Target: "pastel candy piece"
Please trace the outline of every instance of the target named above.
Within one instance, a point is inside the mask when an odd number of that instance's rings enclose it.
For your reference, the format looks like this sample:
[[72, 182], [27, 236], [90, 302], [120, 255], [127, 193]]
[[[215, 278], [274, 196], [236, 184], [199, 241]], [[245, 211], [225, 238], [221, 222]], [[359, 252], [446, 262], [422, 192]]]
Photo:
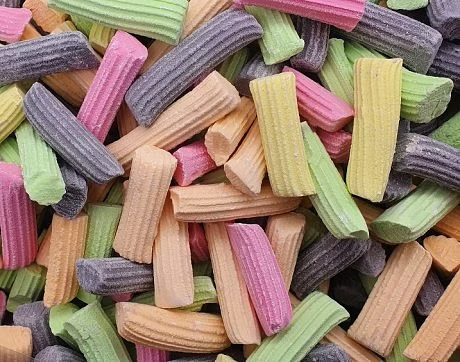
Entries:
[[[460, 215], [460, 207], [456, 207], [450, 212], [434, 226], [434, 230], [445, 235], [449, 238], [454, 238], [460, 241], [460, 228], [458, 222]], [[460, 254], [455, 253], [459, 256]], [[460, 253], [460, 249], [458, 252]], [[443, 248], [440, 249], [443, 250]]]
[[21, 37], [25, 27], [28, 24], [32, 17], [32, 13], [29, 9], [21, 8], [16, 9], [11, 7], [6, 7], [0, 4], [0, 41], [8, 43], [13, 43], [19, 41]]
[[346, 269], [334, 277], [330, 281], [330, 287], [328, 293], [331, 297], [341, 305], [350, 308], [360, 310], [364, 305], [367, 298], [367, 294], [361, 283], [358, 273], [351, 269]]
[[14, 312], [18, 306], [28, 303], [31, 303], [37, 300], [41, 294], [45, 285], [46, 269], [36, 264], [33, 264], [29, 266], [18, 270], [15, 276], [9, 295], [7, 305], [7, 310], [10, 312]]
[[72, 349], [58, 345], [53, 346], [49, 346], [42, 350], [35, 356], [34, 361], [37, 362], [47, 362], [51, 361], [56, 362], [85, 362], [85, 360], [81, 354], [77, 352]]
[[327, 228], [325, 226], [319, 216], [307, 208], [302, 206], [295, 210], [295, 211], [305, 216], [306, 220], [306, 227], [300, 250], [304, 249], [314, 242], [318, 240], [328, 232]]
[[138, 344], [136, 344], [136, 352], [137, 362], [168, 362], [169, 360], [169, 352], [155, 348], [152, 348], [148, 347]]
[[[25, 118], [23, 107], [24, 92], [18, 85], [14, 84], [3, 88], [3, 90], [0, 94], [0, 141], [2, 141], [10, 135], [21, 123]], [[5, 158], [4, 161], [8, 161]]]
[[[134, 83], [127, 92], [125, 99], [133, 114], [140, 125], [147, 126], [151, 125], [166, 108], [197, 80], [200, 75], [212, 69], [236, 51], [262, 36], [262, 30], [255, 18], [241, 10], [227, 10], [212, 19], [185, 39], [175, 48], [155, 64]], [[194, 56], [197, 49], [201, 49], [201, 57]], [[229, 31], [222, 31], [223, 27]], [[201, 69], [197, 73], [195, 69]]]
[[414, 337], [417, 332], [417, 327], [415, 319], [413, 313], [409, 312], [400, 331], [392, 350], [389, 356], [385, 358], [385, 362], [396, 362], [400, 361], [409, 362], [409, 361], [404, 355], [404, 351]]
[[43, 86], [39, 83], [35, 83], [26, 94], [24, 101], [25, 112], [29, 121], [42, 138], [70, 165], [80, 174], [91, 181], [100, 184], [105, 183], [118, 176], [122, 175], [124, 172], [122, 168], [109, 152], [105, 148], [78, 120], [67, 108]]
[[454, 0], [430, 0], [427, 9], [427, 14], [431, 27], [435, 28], [443, 35], [444, 39], [451, 40], [456, 39], [460, 39], [460, 5]]
[[64, 341], [70, 346], [74, 347], [78, 347], [76, 343], [72, 338], [64, 327], [65, 322], [77, 311], [81, 309], [75, 305], [70, 303], [56, 305], [50, 308], [49, 319], [49, 323], [52, 333]]
[[188, 229], [190, 249], [191, 251], [192, 262], [197, 263], [208, 261], [210, 257], [209, 255], [209, 251], [205, 233], [202, 224], [196, 223], [188, 223]]
[[415, 10], [424, 8], [428, 5], [429, 1], [427, 0], [388, 0], [387, 3], [387, 7], [394, 10]]
[[19, 0], [0, 0], [0, 6], [2, 6], [14, 8], [19, 8], [21, 5], [21, 1]]
[[249, 57], [249, 49], [246, 47], [241, 49], [232, 55], [231, 55], [220, 65], [218, 69], [219, 73], [223, 75], [230, 83], [234, 84], [238, 75], [246, 63]]
[[0, 143], [0, 159], [7, 163], [10, 163], [21, 164], [21, 160], [20, 158], [18, 146], [15, 138], [11, 136], [7, 138]]
[[88, 130], [95, 135], [98, 140], [102, 142], [105, 140], [126, 92], [142, 66], [147, 56], [147, 50], [138, 40], [129, 34], [122, 31], [117, 31], [110, 43], [99, 67], [95, 77], [82, 104], [77, 117]]
[[23, 4], [23, 8], [29, 9], [32, 13], [33, 19], [36, 24], [45, 32], [52, 32], [59, 26], [66, 21], [67, 15], [63, 13], [58, 12], [55, 10], [48, 8], [47, 3], [40, 0], [26, 0]]
[[444, 41], [441, 46], [431, 66], [428, 71], [428, 74], [440, 77], [445, 77], [449, 78], [453, 81], [455, 89], [460, 89], [460, 45], [450, 42]]
[[317, 128], [316, 133], [320, 139], [329, 155], [334, 163], [344, 163], [348, 162], [352, 139], [352, 135], [344, 130], [340, 130], [335, 132], [328, 132], [324, 130]]
[[429, 137], [413, 133], [408, 133], [400, 137], [396, 149], [392, 168], [397, 171], [406, 173], [427, 179], [446, 187], [455, 191], [460, 192], [460, 164], [458, 161], [460, 158], [460, 150], [433, 139]]
[[121, 182], [115, 182], [112, 186], [104, 201], [106, 203], [114, 205], [123, 205], [124, 192], [123, 187], [123, 183]]
[[0, 225], [1, 229], [3, 268], [8, 269], [19, 269], [31, 264], [35, 259], [38, 249], [37, 230], [34, 205], [27, 194], [24, 186], [24, 182], [21, 173], [21, 167], [17, 165], [0, 162]]
[[22, 80], [35, 79], [45, 75], [79, 69], [90, 69], [99, 67], [99, 61], [96, 55], [89, 45], [87, 40], [84, 35], [78, 32], [65, 32], [58, 34], [54, 34], [45, 36], [35, 39], [23, 41], [5, 46], [0, 48], [0, 55], [2, 72], [0, 76], [0, 85], [7, 84]]
[[32, 337], [31, 330], [28, 328], [20, 326], [0, 326], [0, 350], [1, 356], [4, 361], [25, 362], [32, 360]]
[[227, 225], [227, 230], [234, 255], [239, 265], [255, 310], [259, 320], [266, 335], [270, 336], [277, 333], [287, 327], [292, 318], [292, 310], [284, 281], [275, 256], [268, 239], [262, 228], [258, 225], [254, 224], [241, 224], [237, 223]]
[[338, 239], [329, 233], [316, 242], [300, 252], [296, 265], [291, 285], [291, 289], [296, 296], [300, 299], [304, 299], [307, 295], [316, 289], [323, 281], [336, 275], [359, 259], [370, 248], [370, 240], [348, 239]]
[[49, 346], [58, 344], [57, 340], [51, 331], [49, 324], [49, 309], [44, 306], [42, 301], [22, 305], [17, 308], [13, 315], [13, 319], [14, 325], [30, 328], [32, 333], [33, 347], [33, 354], [34, 356], [42, 350]]
[[394, 58], [403, 58], [405, 66], [418, 73], [426, 74], [432, 63], [442, 42], [442, 35], [436, 30], [418, 21], [381, 6], [366, 2], [364, 15], [356, 27], [352, 32], [342, 32], [340, 33], [348, 39], [357, 41], [375, 50]]
[[3, 290], [0, 290], [0, 325], [1, 325], [6, 309], [7, 300], [7, 296]]
[[100, 55], [105, 55], [108, 47], [111, 40], [114, 36], [117, 30], [97, 23], [93, 23], [89, 34], [88, 39], [93, 49], [97, 51]]
[[424, 239], [423, 244], [425, 248], [429, 251], [433, 258], [433, 263], [436, 268], [446, 275], [453, 275], [459, 270], [460, 266], [460, 245], [459, 241], [453, 238], [448, 238], [442, 235], [437, 236], [431, 236]]
[[9, 292], [15, 280], [17, 274], [17, 270], [10, 270], [0, 269], [0, 288], [6, 291], [7, 292]]
[[376, 241], [371, 240], [369, 249], [358, 259], [350, 266], [361, 273], [369, 276], [376, 277], [382, 272], [385, 266], [385, 262], [386, 256], [385, 251], [380, 243]]
[[340, 347], [334, 344], [320, 344], [308, 353], [302, 360], [302, 362], [315, 362], [319, 361], [332, 362], [351, 362], [351, 360], [347, 353]]
[[85, 290], [91, 293], [99, 295], [110, 295], [122, 293], [146, 291], [153, 288], [153, 275], [152, 266], [148, 264], [140, 264], [118, 257], [113, 258], [81, 259], [76, 262], [77, 275], [80, 286]]
[[417, 296], [417, 298], [414, 304], [414, 309], [417, 314], [423, 316], [428, 316], [431, 312], [440, 298], [444, 292], [444, 287], [436, 273], [431, 269], [428, 273], [424, 283]]
[[[458, 149], [460, 149], [460, 112], [459, 112], [449, 119], [438, 128], [429, 134], [430, 137], [434, 139], [449, 145]], [[2, 157], [1, 152], [0, 150], [0, 154]], [[1, 148], [2, 143], [0, 147]]]

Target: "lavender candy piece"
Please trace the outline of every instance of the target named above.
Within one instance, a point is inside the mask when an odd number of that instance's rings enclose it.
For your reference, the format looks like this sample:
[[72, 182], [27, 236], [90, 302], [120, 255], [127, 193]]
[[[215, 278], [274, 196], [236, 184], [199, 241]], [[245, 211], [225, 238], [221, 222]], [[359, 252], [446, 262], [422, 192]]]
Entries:
[[426, 179], [430, 180], [457, 192], [460, 192], [460, 150], [433, 139], [429, 137], [413, 133], [407, 133], [401, 137], [397, 143], [392, 166], [394, 170], [406, 173]]
[[349, 355], [339, 346], [335, 344], [329, 343], [331, 344], [319, 344], [306, 355], [302, 360], [302, 362], [351, 362]]
[[454, 83], [454, 88], [458, 90], [460, 87], [460, 45], [450, 42], [444, 41], [441, 46], [429, 70], [428, 69], [428, 74], [435, 76], [442, 77], [446, 77], [451, 79]]
[[369, 248], [371, 243], [370, 240], [349, 239], [337, 239], [332, 234], [328, 233], [318, 241], [300, 252], [297, 261], [291, 285], [291, 289], [299, 299], [303, 299], [310, 293], [316, 289], [324, 280], [329, 279], [338, 274], [352, 264], [364, 254]]
[[422, 288], [421, 288], [414, 304], [414, 308], [415, 312], [421, 316], [428, 316], [431, 312], [438, 301], [444, 292], [444, 288], [439, 278], [435, 272], [431, 269], [428, 273]]
[[13, 314], [13, 319], [14, 325], [30, 328], [32, 333], [33, 349], [33, 356], [34, 356], [46, 347], [58, 344], [58, 341], [51, 331], [49, 324], [49, 309], [45, 307], [42, 301], [20, 305]]
[[56, 346], [51, 346], [44, 349], [39, 353], [35, 357], [34, 362], [84, 362], [86, 361], [83, 356], [79, 353], [69, 348], [58, 345], [54, 345]]
[[153, 289], [153, 268], [151, 264], [139, 264], [120, 257], [113, 258], [85, 259], [79, 259], [76, 264], [77, 272], [77, 276], [80, 286], [86, 291], [98, 295], [111, 295], [145, 291]]
[[430, 0], [429, 4], [427, 8], [427, 13], [431, 26], [439, 31], [443, 35], [444, 39], [452, 40], [455, 39], [460, 39], [460, 2], [457, 0]]
[[303, 72], [311, 72], [316, 73], [320, 71], [325, 61], [327, 55], [329, 35], [330, 33], [330, 25], [309, 19], [298, 17], [296, 26], [300, 36], [304, 40], [305, 46], [301, 53], [296, 55], [289, 60], [293, 68]]
[[210, 71], [235, 52], [262, 36], [263, 32], [261, 27], [253, 16], [242, 10], [231, 9], [223, 12], [212, 19], [187, 37], [170, 52], [164, 56], [136, 81], [132, 85], [126, 94], [125, 99], [135, 118], [139, 124], [146, 127], [151, 125], [165, 109], [196, 81], [202, 74]]
[[371, 240], [369, 249], [355, 262], [350, 266], [354, 269], [365, 275], [376, 277], [383, 271], [386, 261], [386, 256], [385, 251], [380, 243], [373, 240]]
[[34, 39], [19, 42], [0, 47], [0, 86], [18, 81], [30, 79], [37, 79], [42, 76], [72, 70], [97, 68], [100, 63], [96, 54], [92, 49], [84, 35], [79, 32], [63, 32], [61, 33], [48, 35]]
[[87, 179], [98, 184], [104, 184], [116, 177], [124, 174], [124, 170], [114, 157], [110, 154], [101, 142], [85, 128], [71, 112], [53, 95], [44, 86], [39, 83], [34, 83], [30, 89], [26, 94], [24, 100], [24, 108], [27, 118], [34, 128], [47, 143], [71, 166], [80, 174]]
[[17, 8], [21, 7], [21, 0], [0, 0], [0, 6], [8, 7], [13, 8]]

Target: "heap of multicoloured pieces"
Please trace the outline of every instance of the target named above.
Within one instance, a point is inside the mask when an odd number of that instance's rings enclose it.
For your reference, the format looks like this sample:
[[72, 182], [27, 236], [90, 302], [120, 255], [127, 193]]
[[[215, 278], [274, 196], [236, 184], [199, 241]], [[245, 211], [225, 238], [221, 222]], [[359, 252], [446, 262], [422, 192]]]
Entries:
[[350, 0], [173, 0], [0, 0], [0, 42], [0, 85], [0, 325], [0, 361], [236, 361], [266, 362], [335, 361], [448, 361], [460, 344], [460, 107], [460, 0], [396, 0], [380, 1]]

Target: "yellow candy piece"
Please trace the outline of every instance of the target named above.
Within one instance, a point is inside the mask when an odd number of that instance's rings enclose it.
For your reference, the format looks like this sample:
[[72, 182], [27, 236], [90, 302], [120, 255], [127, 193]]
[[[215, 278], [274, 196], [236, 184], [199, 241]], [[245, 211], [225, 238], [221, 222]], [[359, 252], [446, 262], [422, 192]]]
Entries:
[[25, 118], [23, 108], [23, 104], [24, 92], [16, 85], [9, 85], [7, 89], [0, 93], [0, 142], [7, 138], [19, 125]]

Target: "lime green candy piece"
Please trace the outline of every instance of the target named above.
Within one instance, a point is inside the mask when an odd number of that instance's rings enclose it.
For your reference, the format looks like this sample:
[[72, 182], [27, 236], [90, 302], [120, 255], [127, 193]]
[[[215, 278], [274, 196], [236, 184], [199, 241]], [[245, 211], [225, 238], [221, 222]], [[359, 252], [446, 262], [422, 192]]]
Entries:
[[194, 278], [194, 302], [190, 305], [179, 308], [179, 309], [188, 311], [193, 312], [197, 312], [201, 310], [204, 304], [217, 303], [217, 293], [213, 283], [210, 277], [206, 276], [198, 276]]
[[327, 333], [340, 323], [349, 318], [349, 314], [345, 309], [332, 299], [323, 293], [318, 292], [314, 292], [310, 294], [294, 309], [292, 323], [285, 329], [272, 337], [267, 337], [255, 351], [250, 356], [247, 360], [249, 362], [281, 361], [286, 362], [300, 362]]
[[15, 131], [21, 162], [25, 188], [30, 198], [42, 205], [50, 205], [58, 203], [62, 198], [65, 193], [65, 184], [54, 152], [42, 138], [38, 134], [28, 122], [23, 122]]
[[247, 48], [243, 48], [238, 51], [229, 57], [222, 63], [218, 69], [218, 72], [227, 79], [230, 83], [234, 84], [239, 74], [244, 66], [248, 60], [249, 56], [249, 51]]
[[460, 149], [460, 112], [456, 114], [437, 129], [429, 135], [434, 139], [454, 147]]
[[386, 210], [370, 224], [370, 229], [380, 238], [390, 243], [403, 243], [412, 241], [423, 235], [439, 221], [459, 204], [460, 200], [460, 194], [429, 181], [423, 181], [415, 190], [402, 200], [395, 205]]
[[121, 182], [117, 181], [112, 186], [104, 202], [109, 204], [118, 205], [123, 205], [123, 185]]
[[306, 226], [304, 236], [301, 245], [300, 249], [302, 250], [321, 238], [321, 237], [325, 235], [328, 231], [326, 227], [320, 218], [310, 210], [304, 207], [300, 207], [294, 211], [303, 215], [304, 215], [306, 219]]
[[349, 238], [368, 239], [369, 235], [367, 225], [361, 213], [349, 192], [342, 178], [316, 133], [315, 134], [306, 123], [301, 124], [308, 164], [315, 186], [316, 194], [310, 196], [313, 205], [327, 228], [335, 237], [340, 239]]
[[65, 330], [64, 325], [71, 316], [81, 308], [71, 303], [67, 303], [54, 306], [50, 308], [49, 321], [50, 328], [53, 334], [63, 340], [68, 344], [74, 347], [78, 347], [76, 343], [67, 331]]
[[10, 270], [0, 269], [0, 289], [2, 289], [8, 292], [11, 288], [13, 284], [17, 274], [17, 270]]
[[361, 282], [362, 286], [363, 284], [364, 289], [368, 295], [370, 294], [378, 279], [379, 278], [370, 276], [360, 273], [359, 275]]
[[29, 266], [18, 270], [7, 301], [7, 309], [9, 312], [13, 312], [21, 305], [36, 301], [41, 293], [45, 285], [46, 273], [46, 268], [36, 264], [33, 264]]
[[18, 148], [17, 142], [15, 138], [10, 136], [0, 143], [0, 159], [5, 162], [10, 163], [21, 164], [21, 161]]
[[388, 0], [387, 3], [388, 8], [395, 10], [415, 10], [425, 8], [428, 4], [428, 0]]
[[196, 276], [212, 276], [212, 266], [210, 262], [203, 262], [201, 263], [196, 263], [192, 264], [194, 278]]
[[78, 30], [83, 33], [84, 33], [88, 38], [93, 24], [92, 21], [89, 20], [83, 17], [75, 15], [72, 15], [71, 18], [72, 21]]
[[64, 323], [64, 327], [72, 338], [77, 344], [80, 350], [88, 362], [111, 361], [132, 361], [114, 326], [104, 312], [98, 302], [94, 302], [77, 311]]
[[304, 42], [297, 33], [290, 17], [290, 15], [274, 10], [253, 6], [245, 6], [245, 10], [250, 14], [253, 15], [262, 27], [263, 31], [263, 36], [258, 42], [266, 65], [271, 65], [279, 63], [289, 59], [303, 50], [304, 46]]

